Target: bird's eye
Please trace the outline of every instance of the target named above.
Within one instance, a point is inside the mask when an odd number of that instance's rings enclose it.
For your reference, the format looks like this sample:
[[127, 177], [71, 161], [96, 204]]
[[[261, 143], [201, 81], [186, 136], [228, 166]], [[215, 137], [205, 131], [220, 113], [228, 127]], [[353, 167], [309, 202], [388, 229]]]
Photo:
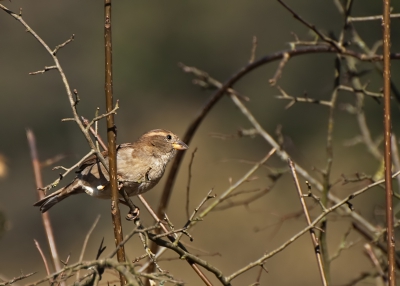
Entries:
[[168, 141], [172, 139], [172, 136], [168, 134], [166, 137], [166, 138]]

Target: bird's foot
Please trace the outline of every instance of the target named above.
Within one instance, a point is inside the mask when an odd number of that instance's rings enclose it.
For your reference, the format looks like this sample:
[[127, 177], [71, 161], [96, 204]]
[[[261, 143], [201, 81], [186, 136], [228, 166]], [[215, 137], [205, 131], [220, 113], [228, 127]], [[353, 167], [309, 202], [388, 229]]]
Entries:
[[139, 208], [135, 206], [135, 208], [130, 210], [126, 216], [126, 220], [131, 221], [136, 220], [139, 216], [140, 213], [140, 209]]

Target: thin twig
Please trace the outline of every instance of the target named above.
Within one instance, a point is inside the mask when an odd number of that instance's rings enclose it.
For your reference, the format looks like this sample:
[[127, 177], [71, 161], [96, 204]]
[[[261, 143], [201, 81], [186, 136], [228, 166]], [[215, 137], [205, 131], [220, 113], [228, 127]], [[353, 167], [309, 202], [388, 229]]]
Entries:
[[215, 275], [221, 283], [222, 285], [226, 286], [230, 286], [231, 284], [222, 273], [219, 269], [213, 266], [206, 261], [186, 251], [172, 243], [161, 239], [160, 238], [156, 239], [153, 235], [149, 235], [149, 239], [153, 241], [158, 245], [168, 248], [174, 251], [180, 255], [180, 256], [195, 262], [196, 264], [200, 265]]
[[36, 239], [34, 239], [34, 241], [35, 245], [38, 250], [40, 255], [41, 255], [42, 260], [43, 260], [47, 275], [49, 276], [51, 272], [48, 265], [47, 260], [40, 246], [40, 245]]
[[[351, 22], [358, 22], [362, 21], [363, 22], [368, 21], [383, 20], [383, 16], [381, 15], [374, 15], [376, 16], [372, 16], [356, 17], [348, 17], [348, 21]], [[390, 18], [400, 18], [400, 13], [395, 13], [397, 14], [392, 14], [391, 13]]]
[[[106, 150], [108, 149], [101, 137], [96, 131], [96, 130], [92, 128], [94, 127], [90, 127], [89, 129], [91, 133], [95, 136], [96, 142], [98, 142], [101, 146], [104, 149], [102, 150]], [[88, 126], [89, 122], [87, 119], [82, 116], [81, 118], [85, 126]]]
[[257, 42], [257, 37], [255, 36], [253, 36], [252, 42], [252, 46], [250, 59], [249, 62], [250, 64], [254, 62], [256, 56]]
[[[182, 140], [188, 144], [189, 144], [198, 128], [208, 113], [223, 96], [225, 92], [244, 76], [263, 65], [283, 58], [284, 54], [288, 53], [290, 58], [304, 54], [315, 53], [338, 53], [337, 49], [328, 45], [314, 45], [316, 46], [298, 47], [282, 51], [265, 56], [254, 62], [243, 67], [224, 83], [210, 98], [203, 106], [188, 127]], [[165, 212], [168, 206], [173, 186], [175, 182], [176, 176], [183, 158], [184, 152], [178, 153], [173, 162], [165, 184], [157, 213], [161, 217]], [[341, 54], [356, 58], [363, 61], [381, 61], [383, 56], [377, 55], [372, 55], [362, 54], [346, 49], [340, 51]], [[392, 54], [391, 58], [396, 59], [400, 58], [400, 54]], [[154, 253], [156, 251], [157, 246], [153, 244], [151, 248]], [[186, 66], [182, 66], [185, 72]]]
[[360, 240], [359, 240], [355, 242], [347, 242], [348, 236], [350, 235], [351, 231], [354, 228], [350, 227], [349, 228], [345, 233], [342, 238], [338, 248], [337, 249], [335, 253], [329, 259], [331, 262], [336, 259], [339, 258], [343, 250], [348, 249], [357, 244]]
[[[138, 195], [138, 197], [142, 203], [143, 204], [144, 204], [146, 208], [149, 212], [155, 221], [160, 224], [161, 228], [164, 232], [168, 232], [168, 230], [161, 222], [157, 215], [147, 202], [145, 200], [142, 195]], [[212, 284], [206, 276], [202, 272], [200, 268], [196, 265], [194, 261], [185, 257], [187, 261], [189, 264], [206, 285], [211, 286], [212, 286]], [[178, 246], [181, 247], [183, 251], [187, 252], [185, 247], [181, 244]], [[173, 242], [176, 238], [169, 236], [167, 237]], [[154, 254], [152, 246], [150, 247], [150, 251]], [[156, 251], [158, 252], [156, 253], [155, 258], [159, 257], [156, 255], [160, 252]], [[162, 253], [161, 250], [160, 253]], [[152, 244], [155, 245], [157, 244]]]
[[[256, 194], [248, 198], [240, 200], [237, 200], [233, 202], [226, 202], [225, 205], [222, 205], [215, 208], [214, 211], [221, 211], [235, 207], [242, 206], [248, 207], [251, 203], [256, 201], [271, 191], [275, 183], [274, 181], [274, 184], [262, 190], [256, 190]], [[226, 197], [225, 200], [228, 198], [245, 193], [246, 192], [237, 192], [233, 194], [230, 194], [232, 195]]]
[[96, 153], [92, 149], [90, 152], [83, 157], [76, 163], [72, 166], [68, 168], [62, 167], [64, 166], [59, 166], [53, 167], [53, 170], [62, 169], [66, 172], [59, 174], [59, 178], [54, 181], [48, 185], [44, 187], [40, 188], [40, 186], [38, 189], [45, 192], [43, 193], [46, 194], [46, 192], [57, 186], [63, 178], [67, 175], [77, 167], [84, 161], [89, 157]]
[[[98, 215], [95, 220], [93, 224], [89, 230], [85, 238], [82, 248], [80, 256], [78, 262], [81, 262], [83, 259], [84, 253], [86, 249], [87, 244], [92, 233], [98, 222], [100, 218], [100, 215]], [[81, 271], [77, 271], [76, 278], [76, 280], [79, 280], [80, 272]]]
[[[203, 198], [203, 199], [199, 205], [193, 212], [188, 221], [184, 226], [183, 229], [186, 230], [190, 227], [194, 217], [207, 200], [208, 200], [215, 197], [214, 195], [211, 195], [212, 190], [210, 190], [207, 194], [205, 198]], [[172, 233], [174, 237], [175, 238], [171, 240], [169, 236], [168, 238], [173, 242], [179, 242], [179, 245], [182, 245], [179, 241], [181, 234], [177, 235], [176, 231], [168, 232], [167, 228], [166, 228], [156, 215], [154, 211], [151, 208], [151, 214], [155, 220], [159, 223], [165, 234], [166, 233]], [[160, 256], [165, 252], [166, 248], [162, 248], [158, 250], [158, 251], [155, 255], [156, 259]], [[148, 268], [151, 265], [148, 262], [139, 269], [139, 272], [141, 272]], [[144, 201], [147, 205], [147, 201], [146, 203], [143, 198], [140, 198], [143, 204]], [[159, 236], [155, 236], [156, 239]]]
[[113, 115], [117, 114], [116, 112], [119, 108], [119, 101], [117, 100], [115, 104], [114, 108], [110, 109], [112, 110], [107, 112], [107, 113], [94, 117], [91, 121], [86, 124], [86, 129], [92, 128], [91, 127], [92, 125], [98, 121], [111, 115]]
[[31, 276], [37, 273], [38, 272], [31, 272], [33, 273], [25, 274], [24, 274], [19, 275], [21, 276], [15, 277], [12, 279], [8, 281], [2, 282], [0, 282], [0, 286], [6, 286], [11, 285], [18, 281], [22, 280]]
[[[232, 280], [250, 269], [263, 264], [266, 260], [272, 257], [287, 248], [291, 244], [304, 234], [309, 231], [317, 225], [324, 217], [330, 213], [339, 209], [340, 208], [348, 205], [349, 201], [360, 195], [364, 193], [368, 190], [380, 184], [384, 183], [384, 180], [380, 180], [365, 187], [353, 193], [344, 199], [341, 200], [337, 203], [331, 207], [322, 212], [319, 216], [314, 219], [308, 227], [304, 228], [285, 242], [280, 246], [274, 250], [270, 252], [265, 254], [261, 257], [253, 262], [249, 263], [244, 267], [238, 270], [226, 278], [227, 281], [232, 281]], [[400, 175], [400, 171], [393, 174], [392, 179]]]
[[42, 74], [50, 70], [58, 69], [57, 68], [57, 66], [44, 66], [46, 67], [42, 70], [41, 70], [34, 72], [30, 72], [29, 75], [33, 75]]
[[297, 97], [288, 95], [281, 87], [277, 86], [277, 88], [281, 93], [281, 95], [274, 96], [276, 97], [274, 98], [288, 100], [290, 101], [288, 105], [284, 107], [286, 108], [284, 109], [288, 109], [296, 103], [298, 102], [309, 103], [317, 104], [330, 107], [332, 103], [329, 101], [320, 100], [312, 98], [306, 97]]
[[[252, 174], [260, 168], [260, 166], [264, 164], [277, 150], [274, 148], [272, 148], [267, 155], [256, 164], [241, 178], [234, 184], [231, 186], [225, 191], [215, 200], [204, 210], [199, 214], [199, 218], [201, 219], [205, 217], [211, 211], [222, 201], [247, 180]], [[192, 225], [197, 223], [197, 220], [191, 222]]]
[[[44, 195], [42, 191], [40, 191], [43, 185], [41, 173], [41, 169], [39, 159], [36, 143], [35, 137], [33, 131], [27, 128], [26, 133], [28, 142], [30, 150], [33, 167], [35, 178], [37, 193], [39, 200], [43, 199]], [[41, 215], [44, 228], [49, 246], [53, 264], [56, 271], [61, 269], [60, 261], [57, 249], [53, 231], [49, 215], [50, 214], [46, 212]]]
[[341, 46], [337, 42], [325, 35], [315, 27], [315, 25], [309, 23], [305, 20], [293, 10], [285, 3], [281, 0], [277, 0], [280, 4], [292, 14], [294, 18], [298, 20], [303, 24], [313, 31], [319, 36], [322, 41], [326, 42], [336, 49], [339, 52], [343, 52], [345, 49]]
[[95, 267], [99, 269], [115, 269], [118, 273], [123, 275], [126, 279], [129, 285], [138, 285], [135, 273], [131, 273], [127, 267], [128, 263], [120, 263], [112, 259], [103, 259], [101, 260], [96, 260], [92, 261], [75, 263], [65, 267], [65, 268], [37, 281], [27, 285], [28, 286], [35, 286], [44, 282], [48, 281], [52, 281], [64, 272], [68, 273], [72, 273], [80, 269], [91, 269]]
[[188, 170], [188, 179], [186, 197], [186, 211], [187, 217], [189, 220], [189, 207], [190, 197], [189, 199], [190, 191], [190, 186], [192, 175], [192, 166], [195, 154], [197, 150], [197, 148], [195, 148], [195, 149], [192, 153], [191, 159], [189, 163]]
[[64, 47], [68, 44], [72, 42], [74, 40], [75, 36], [74, 33], [70, 38], [63, 43], [59, 45], [57, 45], [53, 51], [53, 55], [56, 55], [59, 50]]
[[[249, 121], [257, 131], [260, 136], [265, 140], [273, 147], [277, 149], [277, 154], [282, 161], [286, 161], [290, 158], [286, 151], [282, 149], [269, 133], [265, 131], [261, 125], [251, 113], [234, 94], [230, 94], [231, 99], [243, 114]], [[377, 227], [372, 224], [362, 216], [358, 213], [353, 211], [347, 207], [343, 207], [336, 210], [340, 213], [340, 214], [350, 216], [353, 220], [356, 225], [368, 232], [370, 237], [374, 237], [374, 234], [378, 232]], [[297, 164], [297, 173], [299, 174], [319, 191], [322, 192], [323, 186], [318, 180], [313, 177], [303, 168]], [[192, 73], [196, 75], [201, 75], [202, 78], [204, 78], [204, 72], [194, 67], [185, 67], [185, 71]], [[224, 90], [224, 85], [216, 80], [212, 78], [207, 74], [207, 81], [213, 84], [221, 90]], [[328, 197], [331, 203], [337, 204], [342, 200], [329, 192]]]
[[[301, 205], [308, 225], [309, 226], [311, 225], [311, 221], [310, 217], [299, 182], [297, 176], [296, 170], [293, 161], [289, 158], [288, 162], [290, 167], [293, 179], [295, 183], [296, 189], [298, 193]], [[310, 231], [311, 239], [313, 244], [319, 270], [320, 275], [322, 282], [323, 285], [327, 286], [327, 280], [325, 276], [325, 273], [320, 250], [320, 246], [317, 238], [313, 228], [311, 228]]]
[[[393, 133], [391, 137], [392, 156], [392, 159], [395, 170], [396, 171], [400, 170], [400, 159], [398, 150], [397, 141], [395, 134]], [[399, 188], [396, 193], [395, 191], [394, 194], [400, 194], [400, 179], [398, 176], [397, 178], [398, 188]], [[393, 211], [396, 213], [396, 210]]]
[[[207, 201], [216, 197], [216, 195], [211, 195], [211, 194], [213, 190], [212, 188], [207, 194], [206, 196], [194, 210], [192, 213], [192, 214], [188, 219], [188, 220], [184, 226], [185, 229], [187, 229], [192, 226], [193, 226], [192, 223], [194, 220], [195, 216]], [[176, 236], [176, 240], [173, 244], [178, 245], [178, 243], [183, 233], [180, 233], [180, 234]]]
[[387, 276], [383, 270], [380, 264], [380, 259], [377, 258], [375, 253], [373, 250], [373, 249], [370, 244], [366, 243], [364, 246], [365, 251], [372, 262], [372, 263], [377, 270], [382, 279], [381, 278], [382, 285], [386, 284], [387, 282], [388, 277]]
[[282, 60], [281, 60], [277, 69], [274, 76], [269, 81], [270, 85], [273, 86], [277, 83], [278, 79], [280, 78], [284, 67], [288, 61], [289, 61], [290, 57], [288, 53], [285, 53], [283, 56]]
[[[183, 141], [189, 144], [197, 129], [209, 112], [222, 97], [228, 89], [243, 77], [252, 71], [266, 64], [283, 58], [283, 56], [287, 53], [291, 59], [296, 56], [313, 53], [338, 53], [337, 49], [327, 45], [318, 45], [314, 46], [300, 47], [293, 49], [285, 50], [265, 56], [254, 62], [243, 67], [224, 83], [219, 88], [210, 98], [199, 111], [187, 129], [183, 138]], [[184, 152], [178, 153], [173, 162], [165, 184], [161, 200], [157, 213], [161, 216], [165, 211], [167, 207], [177, 172], [183, 158]], [[363, 61], [380, 61], [383, 59], [381, 55], [373, 55], [361, 54], [347, 49], [339, 52], [341, 54], [356, 58]], [[391, 59], [400, 59], [400, 54], [392, 54]], [[182, 65], [185, 72], [191, 72], [185, 69], [188, 67]]]
[[367, 91], [365, 88], [361, 89], [355, 89], [354, 87], [350, 87], [342, 85], [338, 86], [338, 89], [355, 93], [357, 92], [361, 92], [365, 94], [366, 95], [376, 98], [383, 98], [383, 93], [379, 93]]

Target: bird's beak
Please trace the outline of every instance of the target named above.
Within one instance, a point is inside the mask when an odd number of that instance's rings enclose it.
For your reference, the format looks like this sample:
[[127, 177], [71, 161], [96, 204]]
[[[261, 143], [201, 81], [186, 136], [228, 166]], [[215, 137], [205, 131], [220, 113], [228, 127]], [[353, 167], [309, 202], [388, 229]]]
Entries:
[[187, 143], [186, 145], [183, 141], [179, 140], [175, 142], [172, 145], [174, 149], [179, 150], [184, 150], [188, 149]]

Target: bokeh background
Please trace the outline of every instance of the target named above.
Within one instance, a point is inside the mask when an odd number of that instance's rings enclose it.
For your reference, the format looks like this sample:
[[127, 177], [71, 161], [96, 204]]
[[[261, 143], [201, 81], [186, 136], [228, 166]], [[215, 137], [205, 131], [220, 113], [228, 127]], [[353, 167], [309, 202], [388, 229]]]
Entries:
[[[169, 129], [182, 136], [186, 128], [211, 93], [192, 85], [190, 76], [183, 73], [178, 67], [179, 62], [202, 69], [223, 82], [249, 61], [253, 35], [258, 39], [256, 58], [287, 48], [294, 32], [302, 39], [313, 40], [312, 35], [275, 1], [207, 1], [113, 1], [113, 16], [114, 96], [121, 101], [116, 121], [118, 128], [118, 142], [130, 142], [148, 130], [155, 128]], [[0, 238], [0, 275], [4, 279], [35, 271], [39, 273], [19, 284], [35, 281], [47, 274], [33, 240], [37, 240], [49, 256], [39, 211], [31, 205], [37, 200], [31, 161], [26, 138], [26, 129], [31, 128], [35, 133], [41, 161], [63, 153], [67, 157], [56, 165], [70, 166], [89, 150], [86, 142], [75, 124], [60, 120], [71, 116], [71, 110], [59, 75], [54, 70], [34, 77], [27, 74], [53, 64], [43, 48], [18, 22], [5, 13], [0, 12], [0, 129], [1, 133], [0, 152], [6, 159], [8, 173], [0, 182], [0, 211], [6, 216], [7, 228]], [[103, 2], [87, 1], [14, 0], [2, 4], [17, 12], [21, 6], [25, 21], [53, 48], [75, 34], [75, 41], [60, 51], [58, 55], [72, 88], [76, 88], [80, 94], [79, 113], [91, 119], [97, 106], [104, 112]], [[193, 230], [194, 246], [216, 255], [204, 258], [227, 274], [258, 258], [266, 251], [271, 251], [305, 226], [304, 217], [279, 223], [284, 216], [301, 209], [290, 175], [286, 173], [269, 194], [246, 208], [242, 206], [211, 214]], [[213, 137], [212, 133], [235, 134], [238, 129], [252, 127], [228, 99], [224, 97], [213, 109], [196, 134], [185, 157], [168, 210], [169, 217], [177, 227], [185, 224], [185, 194], [190, 154], [197, 147], [193, 170], [190, 202], [192, 210], [212, 187], [218, 195], [244, 174], [252, 166], [237, 160], [259, 161], [271, 148], [259, 137], [223, 140]], [[274, 98], [279, 92], [267, 82], [275, 73], [278, 63], [271, 63], [249, 74], [234, 87], [252, 100], [246, 104], [265, 129], [273, 134], [279, 124], [290, 142], [288, 149], [293, 158], [315, 176], [320, 176], [312, 167], [323, 168], [326, 160], [325, 149], [327, 118], [327, 108], [316, 105], [297, 104], [285, 111], [286, 102]], [[81, 195], [65, 200], [50, 211], [60, 257], [65, 258], [71, 253], [71, 262], [77, 261], [86, 233], [99, 213], [102, 217], [90, 240], [84, 259], [93, 259], [103, 236], [109, 253], [114, 247], [109, 202]], [[300, 96], [306, 91], [310, 97], [329, 100], [332, 91], [334, 55], [305, 55], [291, 59], [278, 83], [289, 94]], [[261, 285], [318, 285], [319, 277], [310, 239], [307, 234], [281, 253], [266, 262], [269, 273], [262, 276]], [[343, 143], [359, 134], [355, 117], [337, 108], [335, 115], [333, 182], [343, 174], [350, 175], [359, 172], [374, 174], [380, 164], [361, 145], [346, 147]], [[342, 19], [332, 1], [304, 0], [287, 0], [288, 4], [301, 15], [325, 32], [338, 33], [342, 26]], [[332, 283], [338, 286], [372, 267], [363, 254], [361, 241], [332, 264]], [[378, 226], [383, 221], [384, 194], [379, 188], [354, 201], [357, 210]], [[382, 105], [367, 97], [365, 107], [372, 136], [377, 139], [382, 133]], [[199, 280], [183, 261], [161, 261], [160, 266], [191, 285], [202, 285]], [[329, 246], [332, 254], [351, 223], [345, 218], [335, 217], [329, 227]], [[355, 25], [367, 44], [371, 45], [381, 38], [381, 27], [378, 21]], [[356, 1], [353, 8], [354, 17], [381, 14], [381, 1]], [[268, 187], [271, 183], [266, 168], [257, 171], [258, 179], [244, 185], [241, 190]], [[380, 91], [381, 78], [368, 63], [360, 66], [372, 71], [362, 78], [372, 91]], [[134, 238], [126, 245], [127, 256], [132, 259], [144, 253], [139, 238]], [[234, 280], [234, 285], [248, 285], [255, 281], [259, 269], [254, 269]], [[144, 197], [156, 208], [159, 201], [164, 180]], [[392, 50], [399, 51], [399, 20], [393, 19]], [[332, 190], [342, 197], [361, 186], [337, 184]], [[48, 167], [42, 171], [45, 184], [52, 182], [59, 174]], [[393, 105], [393, 129], [398, 132], [399, 108]], [[394, 82], [399, 76], [399, 63], [392, 61], [392, 75]], [[343, 92], [338, 101], [354, 103], [354, 96]], [[275, 158], [267, 163], [272, 167], [283, 168], [286, 164]], [[142, 221], [146, 226], [153, 223], [142, 207]], [[133, 226], [124, 221], [124, 232], [128, 233]], [[353, 232], [348, 239], [355, 242], [359, 237]], [[395, 13], [399, 8], [399, 3], [392, 0]], [[177, 258], [172, 252], [165, 256]]]

